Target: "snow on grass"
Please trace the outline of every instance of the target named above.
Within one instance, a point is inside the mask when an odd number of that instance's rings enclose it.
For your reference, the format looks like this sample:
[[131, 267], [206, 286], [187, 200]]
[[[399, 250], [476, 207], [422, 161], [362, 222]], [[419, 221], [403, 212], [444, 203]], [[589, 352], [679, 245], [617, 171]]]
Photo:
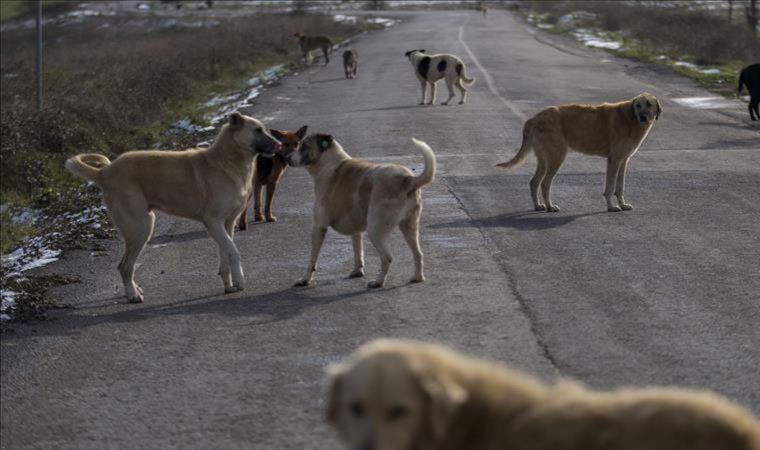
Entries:
[[703, 74], [713, 74], [717, 75], [721, 73], [720, 69], [714, 68], [705, 68], [696, 64], [688, 62], [682, 61], [678, 61], [673, 64], [676, 66], [685, 67]]
[[13, 315], [13, 311], [16, 305], [16, 297], [17, 293], [11, 290], [5, 289], [0, 289], [0, 321], [8, 321], [12, 319]]
[[587, 46], [591, 47], [615, 50], [622, 48], [622, 43], [618, 41], [613, 41], [607, 40], [595, 34], [594, 30], [584, 29], [578, 29], [573, 32], [573, 35]]
[[722, 109], [732, 107], [737, 104], [733, 101], [723, 97], [713, 96], [706, 97], [693, 97], [673, 98], [672, 100], [679, 105], [697, 109]]

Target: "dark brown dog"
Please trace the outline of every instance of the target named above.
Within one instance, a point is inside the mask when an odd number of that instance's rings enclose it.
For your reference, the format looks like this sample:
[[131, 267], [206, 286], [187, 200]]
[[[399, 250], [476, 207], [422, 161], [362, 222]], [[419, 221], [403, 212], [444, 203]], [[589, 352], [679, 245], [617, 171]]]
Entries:
[[[263, 221], [272, 222], [276, 221], [276, 217], [272, 214], [272, 206], [274, 195], [278, 183], [288, 165], [282, 155], [278, 154], [270, 158], [257, 158], [255, 162], [255, 168], [252, 181], [253, 189], [251, 195], [254, 199], [254, 221], [258, 222]], [[306, 133], [308, 126], [304, 126], [295, 132], [281, 131], [270, 129], [270, 133], [282, 144], [284, 155], [296, 149]], [[247, 207], [241, 215], [238, 222], [238, 229], [242, 231], [248, 228]], [[262, 214], [262, 191], [266, 185], [266, 202], [264, 208], [264, 214]], [[249, 196], [248, 205], [252, 201]]]

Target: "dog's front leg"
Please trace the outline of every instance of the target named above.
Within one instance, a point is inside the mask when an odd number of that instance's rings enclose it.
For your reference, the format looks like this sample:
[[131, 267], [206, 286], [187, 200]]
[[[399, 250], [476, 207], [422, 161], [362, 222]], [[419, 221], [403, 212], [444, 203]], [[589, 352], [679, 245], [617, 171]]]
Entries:
[[615, 195], [617, 198], [619, 207], [623, 210], [631, 210], [633, 209], [632, 205], [625, 202], [624, 197], [625, 177], [627, 166], [628, 159], [623, 161], [618, 170], [616, 184]]
[[354, 267], [352, 271], [348, 277], [352, 278], [364, 277], [364, 262], [363, 239], [363, 233], [359, 232], [352, 235], [352, 240], [354, 255]]
[[424, 105], [425, 103], [426, 92], [427, 86], [427, 82], [424, 80], [421, 81], [422, 94], [421, 103], [420, 101], [419, 105]]
[[617, 212], [621, 211], [621, 208], [613, 202], [612, 198], [615, 188], [619, 170], [621, 166], [622, 161], [608, 157], [607, 163], [606, 180], [606, 184], [604, 194], [609, 212]]
[[211, 236], [217, 243], [219, 247], [220, 261], [220, 275], [224, 284], [226, 293], [241, 291], [244, 289], [244, 276], [239, 252], [233, 241], [231, 236], [225, 228], [225, 224], [218, 221], [210, 221], [205, 223], [207, 230]]
[[321, 250], [327, 230], [327, 227], [320, 226], [315, 223], [312, 230], [312, 245], [310, 263], [302, 279], [294, 284], [294, 286], [299, 287], [307, 286], [311, 284], [316, 270], [318, 257]]
[[431, 82], [430, 84], [431, 92], [430, 102], [427, 104], [432, 105], [435, 103], [436, 99], [437, 87], [435, 82]]

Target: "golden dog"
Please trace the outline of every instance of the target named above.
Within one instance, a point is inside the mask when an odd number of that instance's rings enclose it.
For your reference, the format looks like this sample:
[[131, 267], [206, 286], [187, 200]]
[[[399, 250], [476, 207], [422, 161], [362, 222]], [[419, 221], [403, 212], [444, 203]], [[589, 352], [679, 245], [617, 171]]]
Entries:
[[134, 281], [135, 262], [152, 235], [156, 209], [176, 216], [202, 221], [210, 235], [218, 243], [220, 254], [220, 273], [226, 292], [235, 292], [244, 289], [244, 278], [239, 252], [233, 240], [235, 222], [246, 206], [250, 194], [254, 155], [271, 156], [282, 147], [259, 120], [233, 112], [210, 148], [172, 152], [166, 151], [132, 151], [122, 154], [112, 162], [101, 154], [81, 154], [68, 159], [65, 165], [69, 171], [98, 185], [103, 190], [103, 198], [112, 221], [124, 237], [125, 252], [119, 266], [127, 300], [134, 303], [144, 301], [143, 291]]
[[[559, 207], [551, 202], [551, 188], [552, 182], [566, 155], [568, 147], [585, 154], [607, 157], [606, 183], [604, 194], [609, 212], [633, 209], [631, 205], [624, 201], [625, 174], [628, 162], [647, 136], [662, 110], [659, 101], [652, 94], [643, 93], [630, 100], [617, 103], [607, 103], [599, 105], [565, 105], [546, 108], [527, 121], [524, 126], [522, 144], [517, 154], [509, 161], [496, 166], [510, 168], [522, 162], [532, 148], [537, 158], [538, 164], [534, 175], [530, 182], [530, 189], [535, 211], [559, 212]], [[545, 204], [541, 203], [538, 198], [539, 185]], [[613, 192], [617, 199], [617, 206], [612, 201]]]
[[573, 383], [564, 382], [551, 386], [498, 365], [464, 356], [436, 345], [400, 340], [378, 340], [361, 347], [348, 361], [329, 368], [331, 379], [326, 411], [327, 422], [336, 428], [341, 438], [350, 449], [402, 450], [760, 450], [760, 423], [745, 409], [709, 392], [670, 388], [621, 389], [609, 392], [595, 392]]
[[285, 156], [290, 166], [304, 166], [314, 180], [315, 196], [311, 257], [306, 273], [296, 286], [306, 286], [312, 283], [318, 258], [328, 227], [352, 237], [354, 253], [354, 268], [349, 277], [360, 277], [364, 275], [363, 236], [364, 231], [381, 256], [381, 271], [376, 279], [368, 284], [369, 288], [382, 288], [392, 259], [385, 242], [393, 228], [399, 227], [414, 256], [415, 271], [411, 282], [421, 282], [425, 280], [423, 268], [423, 257], [419, 244], [419, 221], [422, 205], [420, 188], [432, 181], [435, 173], [436, 162], [434, 153], [425, 142], [411, 139], [424, 155], [425, 165], [423, 173], [416, 177], [408, 168], [393, 164], [371, 164], [365, 161], [352, 159], [332, 136], [324, 134], [312, 134], [302, 141], [299, 149]]

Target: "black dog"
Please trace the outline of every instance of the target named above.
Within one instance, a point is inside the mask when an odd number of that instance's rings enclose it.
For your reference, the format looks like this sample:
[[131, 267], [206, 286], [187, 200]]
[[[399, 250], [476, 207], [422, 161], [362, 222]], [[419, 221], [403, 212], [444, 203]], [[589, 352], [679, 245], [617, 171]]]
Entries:
[[752, 121], [760, 120], [760, 112], [757, 110], [760, 103], [760, 62], [746, 67], [741, 71], [739, 79], [738, 93], [740, 94], [742, 90], [742, 85], [746, 86], [750, 96], [750, 100], [748, 108]]

